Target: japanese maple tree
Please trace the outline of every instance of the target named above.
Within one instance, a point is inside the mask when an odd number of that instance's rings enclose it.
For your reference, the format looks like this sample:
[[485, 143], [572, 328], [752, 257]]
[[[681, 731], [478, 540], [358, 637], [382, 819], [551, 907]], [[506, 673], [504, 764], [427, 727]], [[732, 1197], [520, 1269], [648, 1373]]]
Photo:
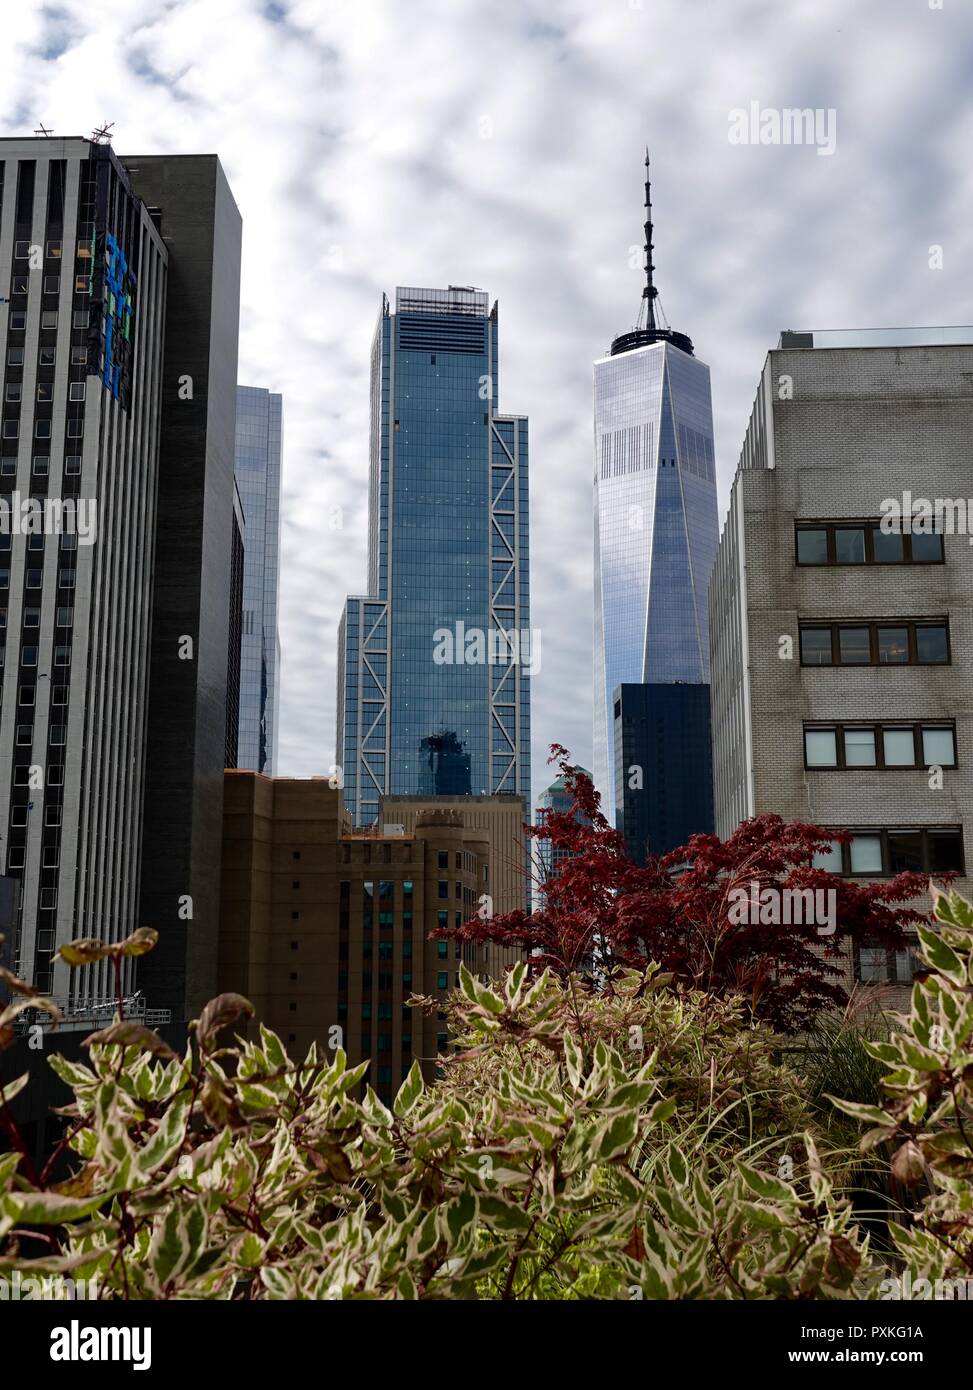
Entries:
[[[525, 827], [527, 835], [550, 843], [556, 868], [535, 893], [535, 909], [479, 918], [435, 934], [523, 949], [537, 971], [549, 966], [562, 976], [585, 970], [594, 986], [610, 990], [617, 971], [657, 962], [680, 983], [719, 994], [744, 993], [754, 1015], [781, 1032], [804, 1029], [822, 1009], [844, 1006], [848, 996], [841, 982], [849, 943], [903, 949], [910, 929], [930, 916], [913, 905], [929, 890], [928, 876], [913, 871], [861, 884], [813, 865], [813, 858], [836, 841], [847, 842], [851, 835], [766, 814], [743, 822], [725, 842], [711, 834], [694, 834], [685, 845], [639, 866], [626, 856], [622, 834], [611, 828], [600, 809], [600, 797], [587, 774], [572, 765], [566, 748], [553, 744], [550, 761], [557, 765], [575, 802], [568, 811], [549, 811], [541, 825]], [[785, 889], [834, 893], [832, 925], [823, 928], [819, 920], [782, 924], [772, 911], [738, 910], [743, 899], [749, 903], [769, 888], [772, 901]]]

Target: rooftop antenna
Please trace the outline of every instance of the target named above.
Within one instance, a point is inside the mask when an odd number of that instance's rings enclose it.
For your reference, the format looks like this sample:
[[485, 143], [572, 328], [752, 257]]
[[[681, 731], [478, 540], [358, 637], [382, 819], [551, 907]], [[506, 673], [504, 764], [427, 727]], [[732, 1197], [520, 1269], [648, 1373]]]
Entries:
[[652, 219], [649, 151], [646, 146], [645, 161], [645, 208], [644, 239], [646, 282], [643, 292], [643, 299], [646, 312], [646, 327], [650, 330], [656, 329], [655, 301], [658, 296], [658, 291], [654, 284], [653, 276], [654, 268], [652, 257], [653, 249], [652, 234], [653, 230]]
[[32, 132], [36, 135], [41, 135], [47, 138], [51, 137], [54, 133], [52, 129], [47, 129], [41, 120], [38, 127]]
[[99, 127], [94, 129], [92, 133], [91, 139], [93, 143], [110, 143], [111, 139], [111, 132], [114, 126], [114, 122], [105, 122]]

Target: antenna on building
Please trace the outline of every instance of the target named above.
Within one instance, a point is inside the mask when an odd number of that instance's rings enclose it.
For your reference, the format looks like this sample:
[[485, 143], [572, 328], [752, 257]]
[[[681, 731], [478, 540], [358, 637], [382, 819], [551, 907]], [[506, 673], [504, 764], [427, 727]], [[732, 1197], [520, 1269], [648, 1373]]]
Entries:
[[105, 122], [99, 127], [94, 129], [92, 133], [91, 139], [93, 143], [110, 143], [114, 122]]
[[650, 165], [649, 151], [646, 146], [645, 161], [645, 203], [644, 241], [646, 282], [643, 294], [647, 317], [646, 326], [650, 331], [656, 328], [655, 312], [655, 301], [659, 293], [653, 281], [654, 266], [652, 259], [653, 248], [652, 235], [653, 230], [651, 200]]
[[36, 135], [41, 135], [47, 138], [51, 137], [54, 133], [52, 129], [47, 129], [41, 120], [38, 127], [32, 132]]

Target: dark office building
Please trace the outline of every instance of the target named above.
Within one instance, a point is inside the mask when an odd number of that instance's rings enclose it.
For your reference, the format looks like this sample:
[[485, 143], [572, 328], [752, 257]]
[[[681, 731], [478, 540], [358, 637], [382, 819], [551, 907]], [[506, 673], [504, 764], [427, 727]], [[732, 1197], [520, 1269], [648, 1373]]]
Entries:
[[647, 856], [663, 854], [686, 843], [692, 833], [713, 833], [712, 761], [710, 735], [710, 687], [706, 684], [623, 684], [614, 690], [614, 747], [615, 753], [616, 827], [624, 836], [627, 855], [635, 862], [643, 864]]
[[138, 981], [152, 1005], [172, 1009], [174, 1023], [196, 1016], [216, 987], [219, 898], [231, 595], [230, 544], [233, 526], [235, 430], [241, 239], [241, 218], [216, 155], [130, 157], [123, 159], [137, 193], [156, 214], [169, 257], [153, 607], [147, 765], [142, 864], [141, 922], [160, 931], [159, 946], [139, 962]]

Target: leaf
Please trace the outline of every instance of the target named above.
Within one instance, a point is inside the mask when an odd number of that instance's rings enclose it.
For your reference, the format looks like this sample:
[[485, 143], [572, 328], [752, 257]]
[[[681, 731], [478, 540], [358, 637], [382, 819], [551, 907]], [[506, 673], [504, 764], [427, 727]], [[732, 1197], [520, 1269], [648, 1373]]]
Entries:
[[737, 1167], [746, 1184], [759, 1196], [767, 1200], [785, 1202], [797, 1202], [797, 1194], [791, 1185], [775, 1176], [761, 1173], [740, 1161]]
[[207, 1003], [204, 1007], [196, 1026], [196, 1035], [200, 1046], [203, 1050], [210, 1051], [220, 1031], [242, 1017], [250, 1018], [254, 1017], [254, 1007], [247, 999], [237, 993], [223, 993]]
[[111, 954], [130, 958], [141, 956], [151, 951], [157, 944], [159, 937], [158, 933], [154, 928], [146, 927], [140, 927], [120, 942], [113, 945], [111, 949]]
[[109, 957], [110, 947], [99, 939], [95, 938], [78, 938], [61, 946], [58, 951], [60, 958], [71, 967], [81, 967]]
[[945, 976], [952, 983], [961, 988], [966, 984], [966, 973], [964, 965], [960, 958], [940, 935], [930, 928], [919, 925], [917, 929], [923, 948], [921, 955], [938, 973]]
[[921, 1148], [909, 1138], [896, 1151], [891, 1160], [891, 1170], [895, 1177], [906, 1186], [916, 1186], [922, 1182], [925, 1170], [925, 1164]]
[[27, 1086], [29, 1079], [29, 1072], [22, 1075], [13, 1081], [5, 1083], [0, 1079], [0, 1103], [7, 1104]]
[[99, 1209], [107, 1199], [106, 1194], [85, 1198], [75, 1198], [52, 1192], [31, 1191], [9, 1193], [0, 1199], [0, 1213], [13, 1216], [18, 1224], [58, 1225], [83, 1219]]
[[825, 1095], [827, 1099], [839, 1110], [864, 1123], [891, 1128], [895, 1128], [896, 1120], [880, 1107], [873, 1105], [847, 1101], [830, 1095]]
[[7, 1005], [0, 1013], [0, 1028], [4, 1028], [22, 1014], [33, 1009], [41, 1009], [45, 1011], [57, 1022], [63, 1017], [58, 1005], [51, 999], [37, 995], [17, 1000]]
[[88, 1036], [84, 1041], [84, 1046], [89, 1047], [95, 1044], [113, 1044], [125, 1047], [133, 1046], [167, 1060], [176, 1059], [178, 1055], [155, 1032], [133, 1021], [119, 1020], [106, 1027]]
[[608, 1120], [600, 1134], [594, 1155], [597, 1161], [606, 1162], [623, 1156], [630, 1150], [635, 1139], [638, 1128], [639, 1113], [635, 1108], [623, 1112]]
[[413, 1060], [409, 1073], [400, 1088], [393, 1103], [393, 1109], [396, 1116], [402, 1118], [408, 1114], [424, 1091], [424, 1082], [418, 1060]]

